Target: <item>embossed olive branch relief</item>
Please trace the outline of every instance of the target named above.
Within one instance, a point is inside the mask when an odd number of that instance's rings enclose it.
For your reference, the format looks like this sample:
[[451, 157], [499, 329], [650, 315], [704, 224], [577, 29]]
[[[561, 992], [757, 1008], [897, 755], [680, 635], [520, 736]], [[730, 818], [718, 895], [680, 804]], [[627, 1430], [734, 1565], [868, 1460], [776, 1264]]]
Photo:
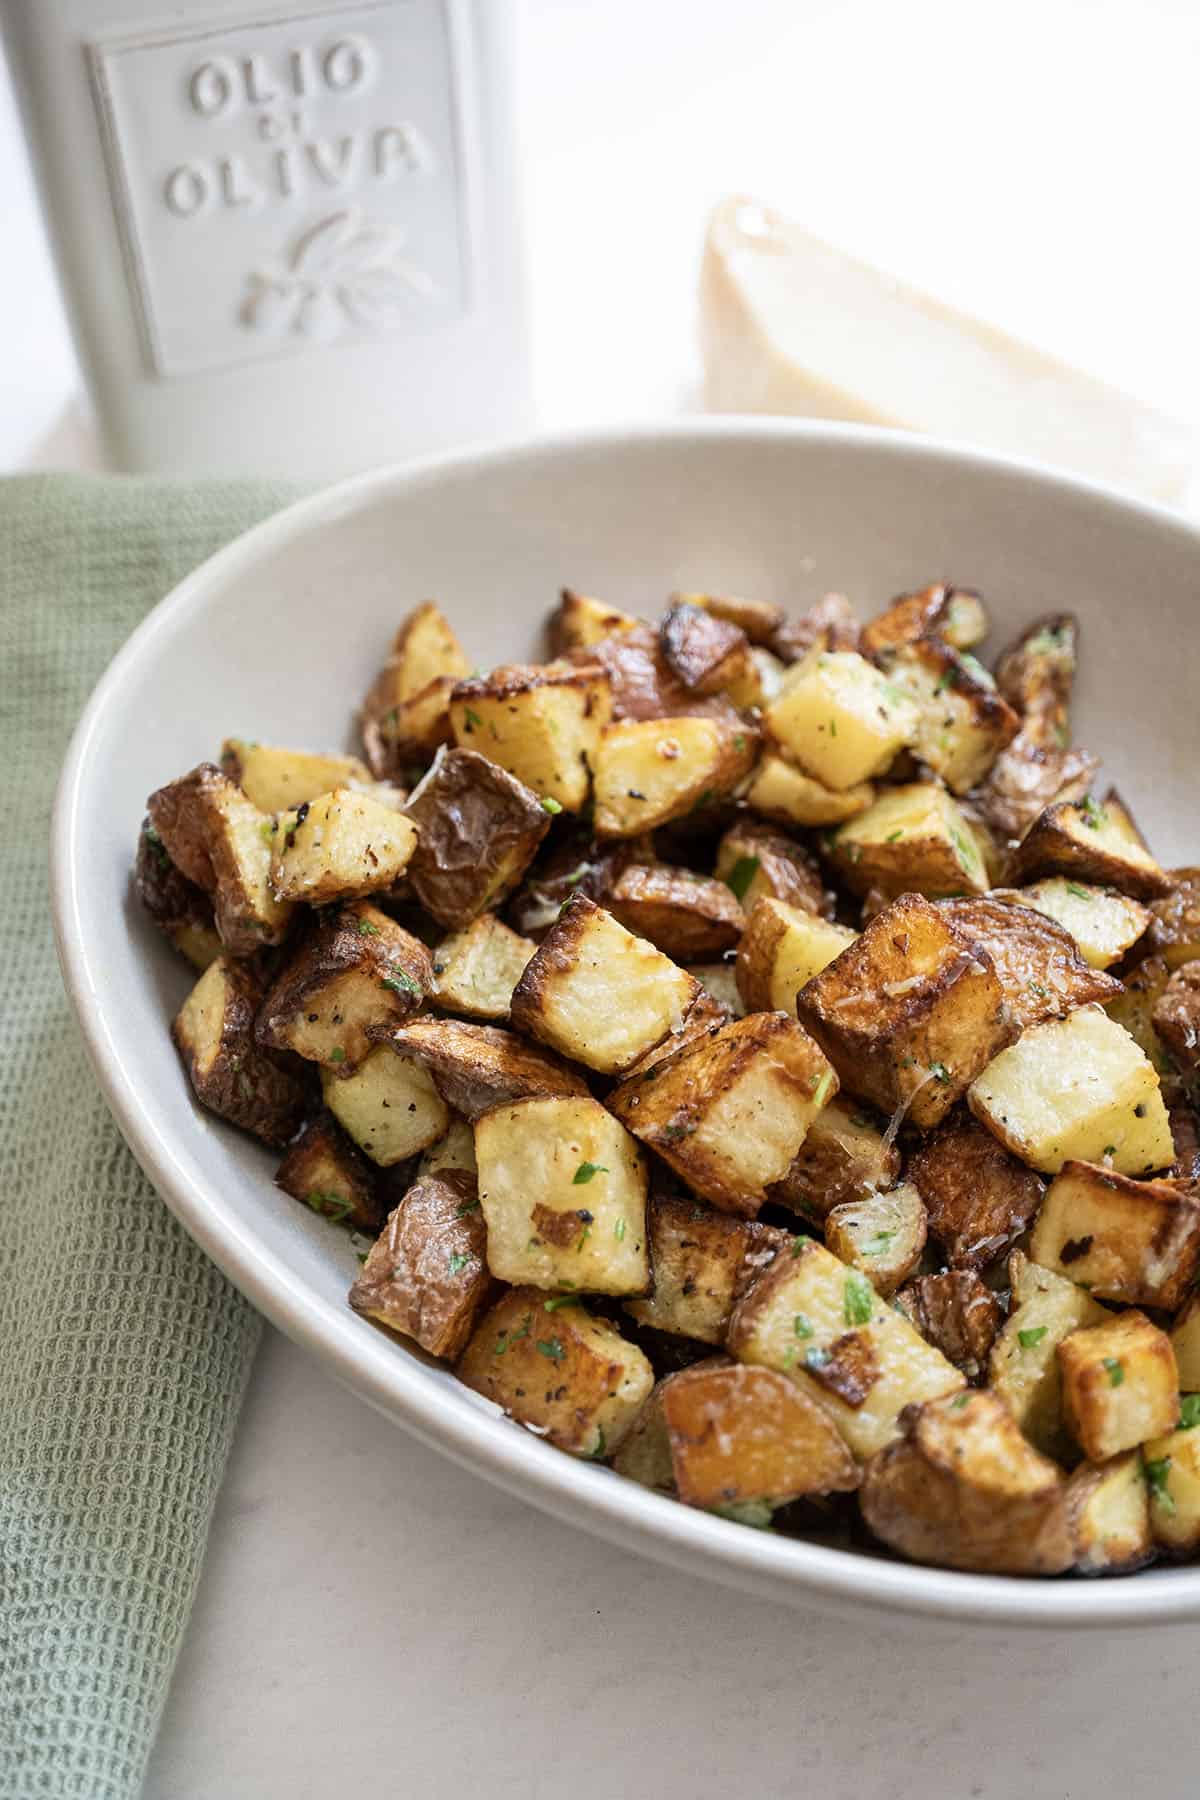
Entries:
[[248, 277], [248, 289], [239, 312], [240, 323], [253, 330], [271, 333], [292, 331], [315, 340], [331, 340], [349, 328], [384, 330], [410, 319], [413, 299], [428, 301], [439, 299], [439, 289], [429, 274], [403, 254], [407, 238], [401, 226], [372, 223], [357, 207], [331, 214], [303, 232], [284, 261], [259, 268]]

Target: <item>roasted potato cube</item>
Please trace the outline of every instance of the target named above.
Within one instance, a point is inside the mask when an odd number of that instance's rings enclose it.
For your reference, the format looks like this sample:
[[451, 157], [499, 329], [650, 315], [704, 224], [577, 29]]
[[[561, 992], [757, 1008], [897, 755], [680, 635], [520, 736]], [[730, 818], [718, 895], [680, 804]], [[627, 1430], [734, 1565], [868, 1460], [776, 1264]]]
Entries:
[[1020, 716], [1028, 741], [1046, 748], [1063, 748], [1070, 742], [1069, 708], [1077, 665], [1078, 623], [1072, 613], [1049, 614], [1032, 622], [1003, 652], [997, 664], [996, 677], [1000, 693]]
[[556, 655], [577, 649], [586, 650], [598, 642], [613, 635], [637, 630], [642, 623], [638, 619], [593, 597], [583, 595], [565, 587], [561, 592], [559, 604], [550, 621], [551, 645]]
[[936, 897], [985, 891], [989, 882], [982, 850], [963, 812], [945, 789], [930, 783], [913, 783], [886, 790], [868, 810], [844, 825], [827, 839], [828, 854], [848, 887], [859, 895], [875, 889], [889, 897], [913, 891]]
[[349, 755], [317, 754], [231, 738], [222, 744], [221, 770], [243, 790], [250, 802], [266, 815], [296, 808], [339, 786], [371, 782], [371, 771], [357, 758]]
[[1168, 894], [1173, 881], [1147, 850], [1125, 806], [1110, 792], [1102, 805], [1090, 795], [1079, 801], [1059, 802], [1043, 810], [1013, 854], [1010, 879], [1018, 886], [1046, 876], [1063, 876], [1076, 881], [1111, 887], [1136, 899], [1149, 900]]
[[434, 951], [432, 965], [432, 998], [435, 1005], [446, 1010], [488, 1020], [507, 1020], [513, 991], [537, 945], [512, 931], [493, 913], [482, 914], [464, 929], [443, 940]]
[[512, 1032], [495, 1027], [443, 1018], [416, 1019], [391, 1034], [390, 1041], [400, 1053], [417, 1056], [428, 1068], [439, 1091], [448, 1105], [472, 1122], [492, 1106], [532, 1097], [584, 1096], [589, 1092], [583, 1078], [552, 1056], [526, 1043]]
[[744, 1016], [747, 1010], [742, 1000], [737, 986], [735, 965], [725, 961], [717, 963], [689, 964], [686, 970], [700, 985], [705, 994], [724, 1012], [725, 1016], [735, 1018]]
[[720, 711], [726, 703], [692, 696], [665, 660], [657, 628], [639, 621], [634, 626], [611, 633], [585, 649], [572, 649], [568, 659], [574, 664], [598, 665], [604, 670], [610, 684], [612, 721], [647, 720]]
[[401, 624], [393, 644], [392, 653], [367, 694], [362, 710], [361, 727], [365, 752], [373, 773], [381, 777], [393, 773], [407, 756], [431, 754], [439, 745], [450, 741], [449, 702], [454, 685], [470, 672], [470, 664], [452, 627], [434, 604], [428, 601], [414, 609]]
[[432, 981], [430, 955], [423, 944], [368, 901], [358, 901], [318, 919], [296, 953], [276, 977], [259, 1010], [255, 1036], [263, 1047], [285, 1050], [343, 1073], [358, 1066], [371, 1053], [373, 1037], [419, 1011]]
[[1128, 1573], [1150, 1561], [1154, 1553], [1147, 1488], [1138, 1451], [1128, 1451], [1099, 1466], [1081, 1463], [1067, 1480], [1066, 1507], [1077, 1569], [1088, 1575]]
[[830, 1101], [813, 1121], [801, 1149], [784, 1178], [768, 1187], [768, 1198], [810, 1219], [823, 1220], [836, 1206], [858, 1199], [877, 1188], [887, 1188], [894, 1182], [900, 1167], [900, 1155], [885, 1139], [876, 1117], [854, 1100], [841, 1096]]
[[728, 1023], [733, 1015], [710, 995], [702, 990], [688, 1011], [679, 1028], [637, 1061], [623, 1076], [623, 1082], [649, 1081], [652, 1071], [672, 1060], [683, 1050], [710, 1037], [716, 1029]]
[[699, 984], [652, 945], [629, 931], [610, 914], [581, 894], [573, 896], [527, 966], [512, 996], [512, 1025], [600, 1073], [617, 1074], [627, 1070], [679, 1028], [700, 992]]
[[797, 993], [857, 939], [855, 932], [781, 900], [763, 897], [754, 907], [737, 952], [736, 975], [738, 989], [747, 1010], [794, 1010]]
[[981, 816], [998, 840], [1012, 845], [1022, 839], [1045, 809], [1059, 803], [1080, 800], [1087, 794], [1100, 766], [1098, 758], [1081, 749], [1047, 746], [1023, 729], [1000, 754], [972, 799]]
[[1010, 1313], [994, 1344], [989, 1363], [989, 1385], [1006, 1404], [1027, 1438], [1043, 1453], [1065, 1463], [1074, 1461], [1077, 1453], [1063, 1416], [1061, 1378], [1056, 1348], [1074, 1330], [1103, 1323], [1112, 1316], [1073, 1281], [1031, 1262], [1021, 1251], [1012, 1252], [1008, 1268], [1011, 1289]]
[[606, 894], [606, 908], [633, 934], [650, 942], [666, 954], [680, 960], [718, 956], [738, 943], [746, 923], [745, 913], [729, 886], [722, 880], [706, 878], [687, 869], [660, 864], [631, 863], [620, 875]]
[[989, 898], [993, 901], [1030, 909], [1058, 922], [1069, 932], [1085, 962], [1093, 968], [1106, 969], [1119, 960], [1143, 935], [1150, 921], [1149, 909], [1139, 902], [1114, 891], [1079, 883], [1064, 877], [1050, 877], [1022, 889], [994, 889]]
[[741, 1361], [765, 1366], [787, 1374], [829, 1410], [851, 1450], [861, 1459], [870, 1455], [897, 1434], [900, 1411], [909, 1403], [961, 1389], [964, 1377], [899, 1314], [877, 1296], [869, 1281], [812, 1240], [799, 1238], [790, 1254], [781, 1256], [748, 1289], [735, 1308], [728, 1335], [728, 1348]]
[[480, 752], [507, 770], [543, 800], [550, 800], [566, 811], [579, 812], [589, 796], [590, 776], [600, 738], [612, 710], [608, 677], [597, 664], [512, 665], [496, 668], [486, 677], [460, 682], [451, 698], [450, 715], [455, 741], [459, 747]]
[[434, 1357], [455, 1360], [464, 1350], [493, 1286], [486, 1261], [487, 1231], [476, 1201], [474, 1179], [463, 1171], [446, 1171], [415, 1183], [388, 1218], [348, 1296], [352, 1308], [412, 1339]]
[[373, 767], [391, 772], [403, 769], [408, 763], [424, 761], [453, 741], [449, 706], [460, 676], [450, 675], [436, 677], [409, 698], [387, 706], [389, 671], [385, 669], [368, 698], [379, 710], [377, 719], [364, 718], [363, 737]]
[[589, 1097], [530, 1098], [491, 1109], [476, 1122], [475, 1139], [480, 1201], [488, 1228], [488, 1262], [494, 1276], [514, 1284], [624, 1295], [644, 1292], [649, 1283], [646, 1216], [647, 1162], [633, 1138], [599, 1103]]
[[319, 904], [362, 897], [393, 886], [408, 865], [417, 842], [417, 830], [407, 817], [370, 795], [341, 786], [281, 818], [275, 837], [271, 863], [271, 883], [280, 899]]
[[1152, 1023], [1158, 1037], [1178, 1070], [1184, 1071], [1190, 1079], [1200, 1067], [1200, 963], [1193, 962], [1182, 966], [1173, 973], [1163, 992], [1152, 1008]]
[[1029, 1244], [1033, 1260], [1084, 1285], [1101, 1298], [1171, 1310], [1181, 1305], [1189, 1290], [1200, 1254], [1200, 1201], [1172, 1181], [1137, 1181], [1105, 1165], [1069, 1160], [1048, 1189]]
[[968, 1115], [955, 1114], [916, 1150], [907, 1170], [926, 1207], [929, 1229], [953, 1269], [980, 1271], [996, 1261], [1029, 1226], [1041, 1203], [1045, 1185], [1036, 1173], [1010, 1154], [989, 1131]]
[[449, 1112], [424, 1065], [412, 1056], [398, 1054], [386, 1045], [373, 1051], [355, 1072], [341, 1079], [328, 1070], [321, 1071], [325, 1103], [349, 1135], [373, 1162], [387, 1168], [419, 1152], [442, 1137], [449, 1125]]
[[793, 761], [827, 787], [840, 793], [885, 772], [900, 749], [914, 741], [919, 721], [918, 709], [908, 694], [855, 652], [813, 652], [792, 672], [782, 692], [766, 710], [765, 721], [769, 735]]
[[787, 664], [796, 665], [812, 651], [860, 651], [860, 627], [851, 604], [845, 595], [832, 592], [826, 594], [797, 619], [784, 621], [771, 635], [768, 646]]
[[281, 1189], [318, 1213], [338, 1223], [347, 1222], [363, 1231], [378, 1232], [384, 1220], [384, 1211], [377, 1194], [372, 1168], [328, 1113], [311, 1120], [288, 1149], [276, 1172], [275, 1181]]
[[1169, 878], [1173, 885], [1171, 892], [1150, 904], [1151, 919], [1143, 946], [1151, 956], [1161, 957], [1171, 970], [1200, 957], [1200, 868], [1183, 868], [1170, 871]]
[[172, 862], [159, 835], [147, 818], [139, 835], [135, 863], [134, 880], [138, 898], [154, 923], [194, 967], [202, 971], [221, 954], [222, 944], [215, 925], [212, 901], [207, 893], [184, 875]]
[[509, 1290], [480, 1322], [456, 1370], [461, 1380], [524, 1425], [533, 1427], [564, 1452], [600, 1460], [616, 1450], [654, 1386], [653, 1370], [646, 1356], [605, 1320], [592, 1316], [578, 1303], [562, 1305], [533, 1287]]
[[868, 924], [859, 939], [802, 989], [797, 999], [798, 1017], [829, 1056], [844, 1087], [875, 1102], [889, 1114], [904, 1106], [912, 1123], [926, 1129], [938, 1123], [1011, 1034], [1000, 983], [986, 952], [978, 951], [941, 910], [916, 894], [901, 896]]
[[793, 1242], [787, 1233], [763, 1224], [718, 1212], [698, 1201], [657, 1194], [651, 1198], [648, 1217], [653, 1289], [647, 1297], [625, 1301], [625, 1311], [642, 1325], [702, 1342], [723, 1345], [735, 1301], [748, 1284]]
[[847, 1265], [864, 1271], [878, 1294], [888, 1298], [915, 1271], [925, 1246], [927, 1231], [925, 1209], [917, 1190], [908, 1182], [885, 1192], [874, 1191], [831, 1208], [825, 1219], [825, 1240], [829, 1249]]
[[[667, 1383], [686, 1371], [677, 1371], [659, 1380], [623, 1437], [611, 1464], [619, 1475], [655, 1492], [676, 1497], [674, 1473], [661, 1397]], [[731, 1359], [715, 1357], [704, 1361], [726, 1367]]]
[[1140, 1312], [1130, 1310], [1096, 1325], [1075, 1330], [1058, 1345], [1065, 1422], [1090, 1462], [1102, 1462], [1143, 1442], [1146, 1438], [1172, 1431], [1179, 1419], [1177, 1368], [1169, 1337]]
[[1061, 1019], [1030, 1028], [1013, 1045], [1001, 1051], [973, 1081], [967, 1097], [972, 1111], [1013, 1153], [1043, 1173], [1056, 1174], [1069, 1160], [1105, 1161], [1121, 1174], [1140, 1175], [1168, 1167], [1174, 1159], [1174, 1145], [1157, 1073], [1131, 1036], [1096, 1006], [1086, 1006]]
[[881, 613], [862, 627], [861, 652], [887, 666], [895, 650], [929, 637], [940, 639], [959, 651], [970, 650], [986, 636], [989, 628], [987, 616], [980, 596], [971, 590], [936, 583], [921, 591], [899, 596]]
[[820, 827], [836, 825], [866, 811], [874, 801], [875, 789], [871, 783], [860, 783], [840, 792], [828, 788], [778, 754], [768, 751], [761, 757], [745, 795], [746, 804], [754, 812], [782, 824], [806, 827]]
[[753, 766], [758, 740], [757, 731], [731, 710], [727, 716], [694, 715], [642, 720], [627, 719], [609, 726], [600, 739], [594, 758], [595, 830], [599, 838], [634, 837], [729, 795]]
[[737, 626], [711, 612], [679, 600], [666, 613], [659, 631], [665, 660], [688, 691], [703, 695], [725, 693], [736, 706], [749, 706], [761, 703], [761, 685], [746, 633]]
[[270, 880], [272, 824], [214, 764], [205, 763], [151, 795], [146, 805], [151, 823], [172, 862], [186, 878], [213, 896], [216, 929], [227, 952], [233, 956], [248, 956], [265, 946], [282, 942], [291, 922], [292, 906], [273, 892]]
[[1122, 992], [1106, 1003], [1105, 1010], [1109, 1017], [1129, 1033], [1163, 1080], [1174, 1075], [1174, 1065], [1153, 1024], [1154, 1009], [1164, 992], [1172, 974], [1164, 958], [1158, 956], [1146, 958], [1125, 975]]
[[739, 596], [676, 592], [671, 597], [673, 605], [685, 604], [698, 608], [740, 629], [754, 646], [768, 646], [775, 634], [785, 623], [785, 615], [781, 607], [771, 602]]
[[735, 1364], [724, 1367], [694, 1367], [663, 1384], [661, 1401], [678, 1497], [686, 1504], [718, 1511], [759, 1501], [777, 1505], [807, 1494], [853, 1491], [860, 1481], [857, 1467], [828, 1412], [783, 1375], [763, 1367]]
[[1171, 1332], [1171, 1341], [1177, 1364], [1180, 1390], [1186, 1393], [1200, 1393], [1200, 1295], [1193, 1294], [1186, 1302], [1178, 1314]]
[[677, 1171], [689, 1187], [725, 1211], [753, 1217], [767, 1197], [766, 1187], [786, 1175], [813, 1121], [838, 1088], [835, 1072], [809, 1035], [782, 1013], [758, 1013], [721, 1027], [645, 1074], [631, 1077], [609, 1097], [609, 1106], [616, 1116]]
[[826, 891], [818, 864], [805, 848], [788, 836], [747, 816], [740, 819], [725, 832], [718, 847], [715, 875], [730, 888], [748, 916], [759, 898], [770, 897], [822, 917], [830, 907], [832, 898]]
[[951, 1399], [932, 1400], [905, 1413], [903, 1437], [882, 1449], [865, 1468], [860, 1500], [864, 1520], [879, 1539], [910, 1559], [959, 1569], [1001, 1574], [1050, 1575], [1064, 1572], [1075, 1561], [1065, 1507], [1065, 1483], [1060, 1470], [1025, 1441], [1007, 1408], [993, 1393], [974, 1392]]
[[198, 1101], [208, 1110], [251, 1133], [270, 1145], [282, 1146], [295, 1134], [305, 1110], [306, 1092], [303, 1083], [260, 1050], [254, 1039], [254, 1018], [262, 997], [261, 986], [251, 972], [232, 958], [221, 956], [211, 963], [191, 991], [172, 1024], [172, 1035]]
[[550, 815], [534, 793], [499, 765], [474, 751], [443, 751], [408, 800], [407, 811], [421, 835], [407, 872], [420, 904], [443, 926], [457, 930], [470, 924], [483, 910], [496, 906], [518, 884], [550, 827]]
[[969, 655], [959, 655], [948, 643], [936, 637], [924, 637], [894, 649], [887, 664], [893, 680], [907, 690], [919, 709], [912, 749], [957, 795], [964, 795], [981, 781], [1019, 730], [1020, 718], [998, 693], [991, 675]]
[[1193, 1424], [1146, 1442], [1141, 1451], [1143, 1477], [1148, 1490], [1151, 1527], [1156, 1541], [1175, 1552], [1193, 1552], [1200, 1544], [1200, 1426]]
[[474, 1146], [474, 1128], [466, 1119], [454, 1116], [444, 1135], [422, 1153], [417, 1171], [417, 1180], [424, 1180], [436, 1174], [452, 1171], [463, 1171], [474, 1177], [478, 1174]]
[[999, 1300], [972, 1269], [950, 1269], [920, 1277], [901, 1288], [895, 1300], [918, 1331], [973, 1383], [982, 1376], [1003, 1319]]
[[1103, 972], [1089, 966], [1079, 954], [1069, 931], [1033, 908], [996, 902], [990, 895], [940, 903], [964, 935], [987, 951], [997, 972], [1011, 1016], [1020, 1029], [1063, 1016], [1081, 1005], [1113, 999], [1120, 993], [1120, 984]]

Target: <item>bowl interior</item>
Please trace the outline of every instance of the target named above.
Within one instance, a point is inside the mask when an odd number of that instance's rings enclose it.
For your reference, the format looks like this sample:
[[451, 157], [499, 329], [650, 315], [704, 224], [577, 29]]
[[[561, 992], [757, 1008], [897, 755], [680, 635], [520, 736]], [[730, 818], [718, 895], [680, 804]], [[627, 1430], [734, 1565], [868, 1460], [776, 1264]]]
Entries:
[[1200, 1572], [1160, 1570], [1110, 1584], [1017, 1582], [907, 1567], [766, 1535], [695, 1514], [562, 1456], [506, 1423], [454, 1381], [349, 1314], [344, 1295], [357, 1266], [345, 1234], [310, 1216], [272, 1186], [270, 1156], [193, 1108], [166, 1029], [189, 984], [187, 973], [142, 916], [132, 894], [129, 864], [146, 794], [238, 735], [314, 748], [352, 746], [354, 711], [404, 611], [423, 598], [437, 598], [480, 666], [541, 653], [541, 626], [563, 583], [633, 610], [657, 612], [673, 588], [752, 593], [798, 611], [831, 587], [845, 591], [865, 617], [900, 591], [946, 577], [982, 590], [995, 625], [989, 651], [1037, 613], [1070, 608], [1084, 624], [1076, 736], [1098, 753], [1165, 861], [1187, 859], [1194, 732], [1186, 653], [1200, 578], [1200, 534], [1167, 516], [1013, 464], [849, 428], [714, 422], [470, 454], [356, 480], [267, 523], [198, 571], [148, 621], [112, 665], [84, 719], [64, 775], [55, 827], [55, 908], [66, 977], [109, 1101], [141, 1162], [192, 1233], [277, 1324], [314, 1348], [363, 1396], [489, 1477], [615, 1539], [766, 1591], [1021, 1623], [1138, 1621], [1200, 1614]]

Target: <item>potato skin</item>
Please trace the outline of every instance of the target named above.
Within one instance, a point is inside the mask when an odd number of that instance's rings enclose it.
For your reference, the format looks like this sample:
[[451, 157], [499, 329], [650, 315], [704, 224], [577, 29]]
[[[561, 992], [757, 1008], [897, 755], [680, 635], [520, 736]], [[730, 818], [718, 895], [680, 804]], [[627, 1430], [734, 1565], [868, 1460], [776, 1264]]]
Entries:
[[678, 962], [714, 958], [736, 945], [746, 924], [743, 909], [725, 882], [696, 876], [692, 872], [663, 865], [630, 864], [605, 895], [607, 908], [627, 929], [644, 938]]
[[1170, 893], [1150, 903], [1151, 920], [1147, 932], [1138, 947], [1138, 955], [1161, 957], [1172, 970], [1200, 956], [1200, 867], [1172, 869], [1168, 874], [1173, 885]]
[[388, 1033], [387, 1041], [399, 1052], [417, 1057], [427, 1066], [446, 1104], [472, 1122], [491, 1106], [535, 1096], [587, 1095], [589, 1091], [582, 1077], [546, 1051], [532, 1047], [511, 1032], [495, 1027], [444, 1019], [421, 1018]]
[[172, 1035], [198, 1100], [204, 1107], [273, 1146], [285, 1145], [299, 1126], [307, 1105], [307, 1089], [302, 1081], [259, 1048], [254, 1038], [254, 1021], [262, 999], [262, 984], [252, 971], [232, 958], [221, 956], [205, 972], [172, 1024]]
[[289, 1147], [276, 1172], [274, 1181], [281, 1189], [317, 1213], [372, 1233], [379, 1230], [385, 1217], [371, 1166], [327, 1111], [307, 1123], [298, 1138]]
[[730, 883], [747, 917], [759, 897], [771, 897], [828, 919], [833, 917], [834, 897], [826, 888], [816, 859], [799, 843], [779, 829], [745, 816], [739, 819], [724, 833], [718, 849], [715, 873], [722, 881]]
[[135, 860], [134, 883], [138, 898], [153, 922], [189, 960], [202, 969], [221, 951], [221, 943], [216, 931], [212, 901], [209, 895], [173, 863], [159, 835], [147, 817], [139, 835]]
[[749, 639], [739, 627], [681, 599], [670, 607], [660, 626], [660, 638], [667, 663], [689, 691], [706, 695], [729, 689], [736, 703], [749, 704], [758, 698], [758, 680], [749, 652]]
[[986, 948], [998, 976], [1012, 1020], [1022, 1030], [1092, 1002], [1103, 1003], [1117, 996], [1122, 988], [1116, 979], [1090, 967], [1080, 956], [1070, 933], [1055, 921], [1030, 908], [995, 901], [986, 896], [941, 901], [942, 908], [969, 940]]
[[[882, 612], [863, 626], [859, 648], [865, 655], [886, 665], [890, 652], [927, 637], [942, 638], [965, 650], [986, 633], [986, 619], [979, 596], [972, 590], [937, 583], [919, 591], [900, 595]], [[962, 634], [960, 621], [969, 617], [974, 628]]]
[[[319, 918], [295, 955], [278, 974], [260, 1006], [255, 1037], [262, 1047], [293, 1051], [324, 1063], [333, 1063], [339, 1073], [349, 1074], [370, 1052], [375, 1035], [419, 1012], [432, 983], [432, 965], [426, 946], [366, 901], [330, 909], [331, 916]], [[321, 1055], [297, 1039], [297, 1020], [322, 1009], [322, 997], [346, 982], [345, 1026], [331, 1027], [338, 1039], [336, 1056]], [[358, 975], [351, 997], [347, 978]]]
[[767, 646], [787, 665], [799, 662], [812, 650], [833, 651], [859, 651], [861, 647], [860, 627], [849, 600], [842, 594], [830, 591], [803, 614], [778, 626], [767, 640]]
[[1151, 1016], [1154, 1029], [1179, 1068], [1191, 1076], [1200, 1068], [1200, 963], [1195, 962], [1184, 965], [1175, 971], [1161, 996], [1154, 1005]]
[[999, 1300], [971, 1269], [952, 1269], [919, 1277], [899, 1290], [897, 1301], [920, 1333], [973, 1382], [987, 1369], [990, 1352], [1002, 1322], [1002, 1311]]
[[1117, 849], [1093, 840], [1090, 834], [1102, 828], [1106, 815], [1113, 813], [1119, 823], [1133, 826], [1118, 798], [1110, 794], [1101, 807], [1091, 802], [1057, 802], [1041, 813], [1013, 854], [1009, 880], [1018, 886], [1048, 875], [1064, 875], [1116, 889], [1136, 899], [1150, 901], [1170, 893], [1172, 880], [1147, 852], [1131, 840]]
[[723, 1345], [733, 1308], [745, 1288], [791, 1243], [790, 1235], [771, 1226], [730, 1216], [695, 1200], [660, 1193], [652, 1195], [647, 1215], [654, 1287], [649, 1296], [626, 1301], [624, 1310], [640, 1324], [709, 1344]]
[[1079, 629], [1077, 618], [1069, 612], [1049, 614], [1034, 620], [1004, 649], [996, 665], [996, 682], [1001, 695], [1021, 717], [1023, 732], [1030, 743], [1043, 748], [1061, 748], [1069, 743], [1070, 705], [1077, 666]]
[[721, 1367], [693, 1367], [662, 1385], [661, 1400], [678, 1496], [685, 1504], [710, 1508], [763, 1500], [779, 1503], [808, 1494], [852, 1491], [860, 1484], [857, 1466], [827, 1412], [784, 1375], [765, 1368], [737, 1364]]
[[550, 827], [550, 817], [532, 791], [511, 774], [475, 751], [459, 749], [446, 751], [411, 797], [405, 810], [421, 834], [406, 873], [421, 904], [441, 924], [454, 930], [468, 925], [484, 908], [496, 905], [517, 885]]
[[951, 1268], [978, 1271], [996, 1262], [1028, 1227], [1039, 1209], [1046, 1186], [1042, 1179], [1004, 1148], [992, 1134], [967, 1114], [957, 1113], [919, 1147], [909, 1163], [908, 1175], [925, 1201], [930, 1233], [941, 1245]]
[[245, 957], [285, 939], [292, 919], [292, 906], [275, 898], [269, 886], [270, 850], [262, 831], [270, 822], [213, 763], [201, 763], [186, 775], [157, 790], [147, 799], [147, 813], [171, 860], [186, 878], [212, 895], [217, 928], [227, 955]]
[[486, 1263], [486, 1229], [477, 1202], [474, 1179], [465, 1172], [447, 1170], [413, 1185], [389, 1218], [349, 1293], [350, 1306], [413, 1339], [433, 1356], [454, 1361], [463, 1351], [493, 1287]]
[[1082, 749], [1044, 745], [1030, 739], [1023, 729], [996, 759], [982, 784], [974, 791], [973, 802], [989, 829], [1001, 840], [1014, 845], [1022, 839], [1045, 809], [1061, 802], [1080, 800], [1089, 790], [1099, 768], [1099, 759]]

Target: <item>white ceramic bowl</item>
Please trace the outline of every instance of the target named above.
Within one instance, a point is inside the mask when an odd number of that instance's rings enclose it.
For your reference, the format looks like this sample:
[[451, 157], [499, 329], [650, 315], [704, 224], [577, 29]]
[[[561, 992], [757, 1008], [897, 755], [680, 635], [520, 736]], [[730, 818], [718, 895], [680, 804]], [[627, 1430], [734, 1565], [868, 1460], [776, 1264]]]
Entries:
[[956, 1574], [775, 1537], [695, 1512], [549, 1449], [454, 1381], [351, 1313], [344, 1298], [356, 1266], [346, 1237], [273, 1188], [269, 1154], [195, 1109], [166, 1031], [189, 976], [141, 914], [130, 887], [130, 862], [146, 795], [238, 734], [316, 748], [351, 744], [354, 710], [407, 607], [436, 595], [481, 665], [537, 652], [539, 627], [563, 583], [654, 614], [672, 589], [748, 592], [799, 610], [832, 586], [847, 592], [866, 615], [896, 593], [946, 576], [982, 589], [996, 623], [993, 645], [1040, 611], [1074, 609], [1083, 621], [1083, 670], [1077, 712], [1079, 740], [1100, 751], [1168, 863], [1196, 853], [1194, 685], [1200, 532], [1170, 515], [1030, 467], [899, 436], [844, 427], [730, 420], [584, 435], [443, 457], [357, 479], [295, 506], [232, 544], [186, 580], [137, 630], [102, 679], [79, 726], [61, 781], [53, 832], [53, 901], [64, 976], [106, 1097], [138, 1160], [187, 1229], [252, 1302], [362, 1397], [470, 1469], [613, 1542], [780, 1599], [878, 1607], [1009, 1624], [1107, 1625], [1200, 1617], [1200, 1569], [1159, 1568], [1120, 1580], [1037, 1582]]

